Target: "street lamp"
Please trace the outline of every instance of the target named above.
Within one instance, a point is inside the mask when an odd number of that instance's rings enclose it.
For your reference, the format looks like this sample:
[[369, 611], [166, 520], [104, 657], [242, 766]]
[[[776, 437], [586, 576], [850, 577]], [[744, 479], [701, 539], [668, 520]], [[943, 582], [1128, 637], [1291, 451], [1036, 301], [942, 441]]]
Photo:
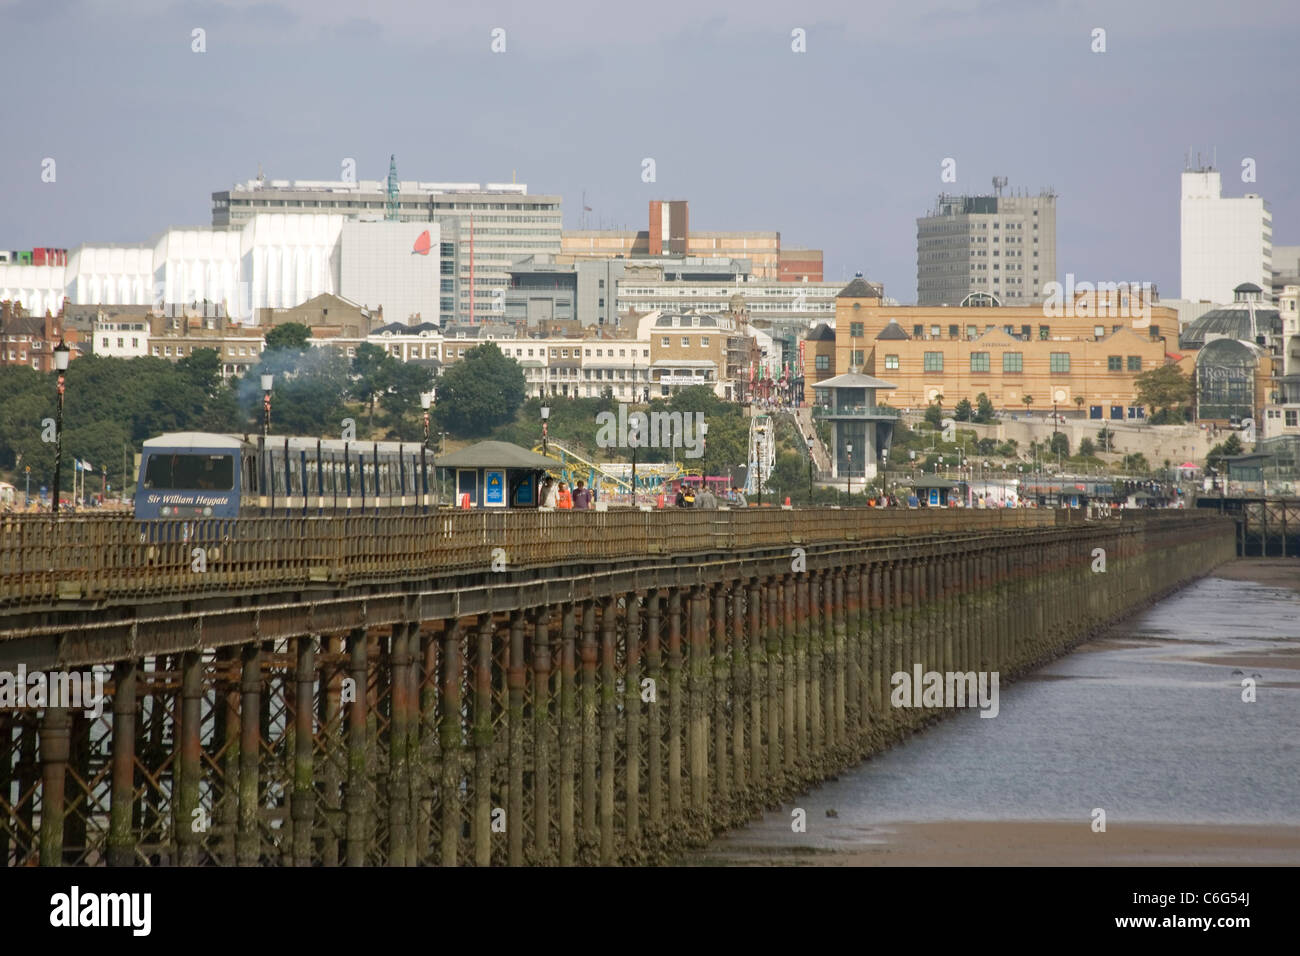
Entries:
[[69, 365], [70, 349], [61, 338], [59, 345], [53, 349], [56, 370], [58, 371], [57, 382], [56, 456], [53, 483], [53, 498], [52, 511], [56, 517], [59, 510], [62, 445], [62, 430], [65, 384], [65, 373]]
[[705, 488], [707, 488], [707, 435], [709, 428], [708, 423], [700, 423], [700, 431], [702, 442], [702, 453], [701, 470]]
[[273, 374], [268, 373], [264, 373], [260, 376], [261, 380], [261, 386], [264, 393], [264, 412], [263, 435], [268, 437], [270, 433], [271, 411], [271, 395], [273, 384]]
[[542, 406], [540, 411], [542, 422], [543, 452], [544, 455], [548, 454], [548, 423], [550, 412], [549, 406]]
[[433, 396], [431, 392], [424, 392], [420, 394], [420, 401], [423, 412], [423, 429], [424, 445], [427, 447], [429, 441], [430, 431], [430, 419], [429, 410], [431, 406]]

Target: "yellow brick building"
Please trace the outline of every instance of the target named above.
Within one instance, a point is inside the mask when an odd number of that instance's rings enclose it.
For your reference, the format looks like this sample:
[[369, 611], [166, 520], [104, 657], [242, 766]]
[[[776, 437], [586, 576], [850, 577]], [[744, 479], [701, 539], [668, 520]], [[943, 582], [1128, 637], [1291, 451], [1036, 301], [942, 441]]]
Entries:
[[[964, 398], [974, 404], [979, 393], [985, 393], [997, 409], [1018, 410], [1051, 408], [1099, 419], [1141, 418], [1145, 412], [1137, 407], [1135, 376], [1166, 363], [1166, 334], [1175, 342], [1178, 330], [1177, 312], [1157, 304], [1140, 290], [1111, 289], [1079, 295], [1073, 301], [1004, 308], [986, 297], [972, 297], [968, 304], [954, 307], [885, 306], [874, 288], [857, 278], [837, 296], [834, 371], [839, 374], [853, 368], [897, 384], [898, 389], [878, 392], [878, 399], [894, 407], [923, 407], [941, 394], [948, 409]], [[805, 368], [810, 394], [814, 370]]]

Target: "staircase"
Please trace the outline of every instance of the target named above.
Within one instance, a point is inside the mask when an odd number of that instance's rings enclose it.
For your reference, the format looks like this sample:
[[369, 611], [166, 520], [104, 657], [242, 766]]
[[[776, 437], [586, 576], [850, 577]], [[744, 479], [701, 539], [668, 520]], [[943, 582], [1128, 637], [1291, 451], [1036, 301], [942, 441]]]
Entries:
[[817, 471], [824, 475], [829, 475], [831, 471], [831, 461], [829, 453], [825, 446], [817, 436], [814, 426], [811, 407], [801, 406], [787, 411], [794, 419], [796, 430], [807, 448]]

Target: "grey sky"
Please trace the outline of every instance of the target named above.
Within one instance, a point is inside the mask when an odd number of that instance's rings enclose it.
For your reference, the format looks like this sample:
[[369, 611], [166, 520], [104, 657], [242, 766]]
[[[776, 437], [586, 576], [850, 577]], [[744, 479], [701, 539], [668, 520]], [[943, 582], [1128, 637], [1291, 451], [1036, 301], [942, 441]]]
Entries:
[[[403, 179], [528, 182], [531, 192], [563, 195], [566, 227], [577, 227], [585, 188], [591, 226], [644, 228], [651, 198], [688, 198], [693, 230], [781, 230], [783, 243], [824, 248], [828, 280], [862, 271], [902, 302], [915, 301], [915, 218], [929, 210], [938, 191], [985, 192], [994, 174], [1009, 176], [1011, 188], [1058, 190], [1058, 268], [1089, 281], [1153, 281], [1167, 298], [1178, 293], [1178, 179], [1188, 147], [1217, 154], [1227, 196], [1257, 191], [1272, 204], [1275, 244], [1300, 243], [1295, 50], [1300, 39], [1300, 3], [1275, 2], [980, 0], [875, 4], [858, 2], [620, 3], [601, 0], [455, 4], [294, 0], [281, 2], [167, 3], [150, 0], [0, 0], [7, 93], [0, 103], [0, 248], [141, 241], [169, 226], [210, 223], [210, 193], [255, 175], [259, 161], [270, 178], [338, 179], [343, 157], [356, 157], [360, 178], [383, 178], [393, 152]], [[956, 187], [940, 183], [940, 162], [957, 159]], [[1241, 158], [1256, 159], [1258, 182], [1240, 182]], [[206, 29], [207, 53], [191, 53], [191, 29]], [[491, 30], [506, 29], [506, 53], [490, 53]], [[57, 183], [41, 183], [41, 160], [57, 161]], [[657, 183], [641, 182], [642, 158], [656, 159]], [[1090, 52], [1094, 27], [1106, 29], [1107, 53]], [[807, 32], [807, 53], [791, 52], [791, 29]]]

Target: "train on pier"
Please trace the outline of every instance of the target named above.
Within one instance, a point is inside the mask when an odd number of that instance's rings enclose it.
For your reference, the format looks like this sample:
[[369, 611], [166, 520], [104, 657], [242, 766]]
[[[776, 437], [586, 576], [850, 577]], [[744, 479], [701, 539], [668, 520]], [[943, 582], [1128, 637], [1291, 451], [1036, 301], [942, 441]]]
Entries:
[[433, 457], [422, 443], [345, 441], [296, 436], [257, 436], [191, 432], [164, 434], [143, 443], [134, 502], [134, 514], [138, 520], [224, 518], [281, 515], [317, 515], [412, 512], [432, 504], [430, 492], [434, 470]]

